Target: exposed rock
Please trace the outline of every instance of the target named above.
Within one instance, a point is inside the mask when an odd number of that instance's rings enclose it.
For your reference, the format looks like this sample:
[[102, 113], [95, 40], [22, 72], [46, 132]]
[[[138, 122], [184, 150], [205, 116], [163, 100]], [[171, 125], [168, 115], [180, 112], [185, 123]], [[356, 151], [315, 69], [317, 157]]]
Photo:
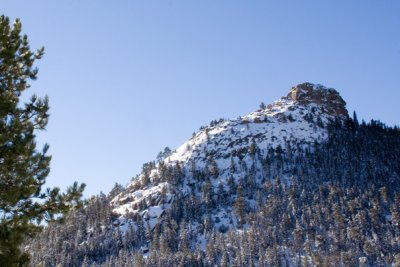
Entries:
[[308, 83], [302, 83], [292, 88], [286, 98], [302, 105], [308, 105], [312, 103], [318, 104], [319, 106], [323, 107], [325, 112], [330, 115], [335, 116], [341, 116], [348, 117], [348, 113], [346, 107], [346, 103], [335, 89], [329, 88], [319, 85]]

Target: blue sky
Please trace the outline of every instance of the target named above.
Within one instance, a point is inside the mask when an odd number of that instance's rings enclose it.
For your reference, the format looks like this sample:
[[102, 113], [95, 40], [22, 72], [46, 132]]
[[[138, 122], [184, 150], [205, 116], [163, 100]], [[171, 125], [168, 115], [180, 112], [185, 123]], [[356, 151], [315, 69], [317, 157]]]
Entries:
[[317, 83], [336, 88], [347, 102], [349, 111], [356, 110], [359, 118], [380, 120], [390, 125], [399, 125], [400, 71], [400, 1], [154, 1], [102, 1], [98, 0], [32, 1], [0, 1], [1, 12], [12, 19], [21, 18], [24, 32], [28, 34], [32, 48], [46, 47], [46, 55], [38, 64], [40, 77], [26, 94], [50, 95], [51, 115], [47, 131], [38, 135], [40, 145], [46, 142], [50, 144], [50, 152], [53, 156], [51, 173], [47, 180], [49, 185], [64, 188], [75, 180], [87, 183], [87, 196], [108, 191], [115, 182], [125, 184], [140, 171], [142, 164], [152, 159], [166, 146], [176, 148], [201, 126], [221, 117], [232, 118], [251, 112], [262, 102], [269, 103], [286, 94], [293, 85], [306, 81]]

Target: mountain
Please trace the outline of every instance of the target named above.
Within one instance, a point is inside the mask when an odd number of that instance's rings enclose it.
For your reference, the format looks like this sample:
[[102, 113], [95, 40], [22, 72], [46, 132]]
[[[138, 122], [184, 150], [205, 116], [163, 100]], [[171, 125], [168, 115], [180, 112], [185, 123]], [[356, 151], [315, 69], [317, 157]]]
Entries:
[[267, 106], [263, 104], [254, 112], [236, 119], [212, 121], [209, 126], [203, 127], [186, 142], [174, 151], [167, 148], [158, 155], [157, 160], [144, 164], [141, 173], [125, 187], [118, 185], [107, 195], [99, 195], [89, 200], [85, 208], [71, 212], [66, 219], [67, 227], [54, 223], [49, 225], [42, 234], [29, 242], [26, 248], [33, 252], [33, 265], [42, 264], [52, 266], [60, 263], [66, 266], [92, 264], [102, 266], [280, 266], [321, 265], [346, 266], [364, 265], [368, 266], [400, 264], [399, 228], [400, 222], [400, 133], [398, 127], [389, 127], [377, 121], [359, 123], [355, 114], [350, 118], [344, 101], [335, 89], [309, 83], [303, 83], [293, 87], [287, 95]]
[[[129, 213], [138, 213], [142, 216], [150, 217], [150, 225], [152, 229], [163, 211], [168, 208], [171, 201], [176, 195], [175, 191], [184, 196], [199, 193], [201, 184], [197, 176], [202, 175], [212, 177], [210, 191], [217, 192], [218, 186], [228, 187], [228, 182], [231, 178], [236, 183], [247, 175], [247, 169], [254, 164], [255, 172], [259, 182], [266, 180], [261, 169], [261, 159], [267, 155], [269, 149], [290, 150], [292, 154], [299, 150], [303, 150], [316, 142], [322, 142], [327, 139], [328, 135], [327, 127], [328, 123], [337, 119], [344, 121], [348, 118], [345, 102], [336, 90], [308, 83], [303, 83], [292, 88], [288, 95], [269, 105], [237, 119], [213, 121], [208, 127], [202, 127], [193, 137], [171, 153], [164, 153], [165, 158], [155, 163], [150, 163], [143, 168], [143, 172], [119, 195], [112, 200], [113, 211], [120, 216], [121, 224], [126, 221], [125, 215]], [[227, 212], [218, 211], [223, 217], [231, 219], [232, 215], [227, 216]], [[155, 205], [146, 205], [152, 201], [156, 200]]]

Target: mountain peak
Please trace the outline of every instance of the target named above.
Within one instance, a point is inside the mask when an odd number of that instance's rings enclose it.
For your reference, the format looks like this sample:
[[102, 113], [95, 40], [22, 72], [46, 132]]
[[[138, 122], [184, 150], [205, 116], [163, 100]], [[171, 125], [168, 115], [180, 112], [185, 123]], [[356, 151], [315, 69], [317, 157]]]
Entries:
[[344, 117], [348, 117], [348, 112], [346, 108], [346, 103], [340, 95], [336, 90], [332, 88], [328, 88], [322, 85], [305, 82], [294, 86], [286, 97], [287, 100], [291, 100], [299, 104], [304, 105], [308, 105], [314, 103], [320, 106], [330, 115], [335, 116]]
[[[158, 162], [145, 166], [141, 174], [128, 185], [125, 191], [115, 197], [112, 201], [113, 211], [121, 216], [119, 220], [122, 224], [131, 219], [129, 214], [136, 214], [149, 222], [150, 229], [153, 229], [164, 211], [168, 210], [179, 195], [184, 196], [200, 194], [202, 189], [196, 187], [199, 181], [199, 177], [211, 177], [207, 186], [214, 192], [218, 192], [218, 187], [228, 187], [234, 183], [239, 183], [248, 179], [248, 168], [255, 170], [259, 167], [261, 163], [254, 163], [260, 158], [264, 158], [274, 151], [288, 151], [295, 154], [306, 150], [311, 151], [314, 143], [323, 143], [328, 137], [328, 124], [337, 118], [342, 119], [347, 118], [347, 112], [344, 101], [336, 90], [319, 85], [308, 83], [303, 83], [293, 87], [288, 95], [274, 102], [247, 115], [233, 119], [220, 121], [201, 128], [198, 132], [193, 134], [191, 138]], [[231, 217], [232, 210], [209, 211], [220, 220], [214, 227], [226, 226], [234, 227], [235, 216]], [[258, 176], [253, 174], [253, 179], [260, 183], [261, 170]], [[290, 178], [280, 173], [283, 179]]]

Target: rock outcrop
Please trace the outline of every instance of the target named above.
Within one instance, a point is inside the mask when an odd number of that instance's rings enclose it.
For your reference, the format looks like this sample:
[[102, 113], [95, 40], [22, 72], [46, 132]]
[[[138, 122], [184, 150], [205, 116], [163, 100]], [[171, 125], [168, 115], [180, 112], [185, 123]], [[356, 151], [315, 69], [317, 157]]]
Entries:
[[331, 88], [327, 88], [323, 86], [309, 83], [303, 83], [293, 87], [289, 93], [286, 98], [302, 105], [309, 105], [310, 103], [314, 103], [319, 105], [323, 108], [325, 112], [332, 116], [348, 117], [348, 113], [346, 107], [346, 103], [340, 95], [336, 90]]

